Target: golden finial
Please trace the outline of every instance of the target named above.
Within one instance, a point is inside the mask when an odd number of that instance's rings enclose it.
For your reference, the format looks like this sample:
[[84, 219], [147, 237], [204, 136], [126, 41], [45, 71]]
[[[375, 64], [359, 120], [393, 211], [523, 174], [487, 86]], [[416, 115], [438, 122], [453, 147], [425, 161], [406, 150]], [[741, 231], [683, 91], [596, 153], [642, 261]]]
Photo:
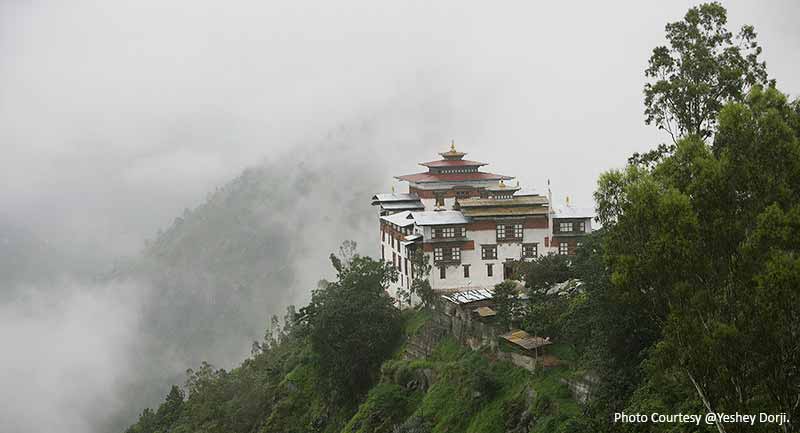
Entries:
[[393, 184], [391, 188], [393, 195], [395, 192], [395, 187]]
[[569, 196], [566, 196], [566, 203], [569, 207], [570, 201], [570, 200]]
[[455, 139], [451, 140], [451, 149], [450, 147], [451, 152], [456, 152], [455, 143], [454, 145], [454, 140]]
[[502, 178], [499, 182], [499, 188], [504, 188], [507, 186], [504, 183], [503, 179]]

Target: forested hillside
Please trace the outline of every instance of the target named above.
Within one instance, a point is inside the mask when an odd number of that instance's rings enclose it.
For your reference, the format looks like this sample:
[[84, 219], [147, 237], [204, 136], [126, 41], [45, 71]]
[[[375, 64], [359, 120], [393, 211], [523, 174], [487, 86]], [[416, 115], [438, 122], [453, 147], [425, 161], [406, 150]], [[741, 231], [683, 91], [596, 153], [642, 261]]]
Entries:
[[333, 260], [339, 279], [322, 285], [314, 293], [311, 304], [298, 312], [289, 309], [284, 325], [271, 328], [252, 356], [236, 369], [225, 371], [205, 364], [190, 372], [184, 388], [174, 387], [156, 411], [144, 410], [137, 424], [128, 429], [128, 433], [161, 432], [429, 432], [581, 431], [587, 420], [560, 379], [571, 372], [566, 366], [535, 375], [505, 362], [496, 361], [462, 347], [452, 339], [441, 340], [428, 357], [407, 359], [403, 350], [407, 341], [414, 338], [429, 319], [428, 310], [398, 312], [382, 287], [388, 279], [397, 277], [391, 265], [354, 254]]
[[[174, 388], [157, 411], [146, 410], [129, 432], [438, 432], [623, 431], [694, 432], [800, 431], [800, 350], [800, 103], [781, 93], [768, 77], [753, 27], [745, 26], [735, 34], [727, 29], [726, 10], [713, 2], [690, 9], [683, 20], [666, 25], [668, 45], [652, 50], [645, 89], [646, 122], [667, 131], [671, 140], [646, 153], [633, 155], [623, 169], [608, 171], [599, 178], [595, 196], [601, 229], [591, 235], [573, 258], [549, 256], [518, 265], [517, 274], [525, 283], [526, 304], [517, 303], [512, 284], [495, 287], [499, 323], [554, 337], [563, 365], [531, 374], [484, 354], [466, 351], [452, 341], [443, 341], [429, 358], [408, 360], [402, 357], [403, 344], [424, 324], [429, 305], [400, 316], [382, 290], [394, 272], [390, 266], [351, 253], [333, 257], [338, 279], [320, 284], [307, 307], [287, 313], [283, 328], [269, 332], [252, 357], [230, 372], [204, 365], [190, 374], [185, 388]], [[612, 414], [618, 412], [788, 414], [790, 424], [705, 423], [698, 425], [613, 423]], [[594, 377], [591, 398], [583, 404], [573, 398], [561, 379]], [[167, 233], [150, 248], [154, 256], [169, 250], [180, 264], [180, 243]], [[580, 279], [580, 290], [552, 293], [552, 283]], [[221, 235], [218, 248], [258, 249], [248, 238], [228, 245]], [[201, 260], [213, 270], [215, 256], [210, 253]], [[177, 225], [193, 224], [191, 214]]]

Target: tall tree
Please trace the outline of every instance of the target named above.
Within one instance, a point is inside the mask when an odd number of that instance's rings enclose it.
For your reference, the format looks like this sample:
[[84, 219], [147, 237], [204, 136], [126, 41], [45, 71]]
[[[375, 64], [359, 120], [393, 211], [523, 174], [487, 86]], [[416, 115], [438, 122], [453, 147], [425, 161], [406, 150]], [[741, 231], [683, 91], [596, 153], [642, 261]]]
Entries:
[[[795, 419], [800, 416], [800, 331], [796, 318], [800, 311], [800, 246], [800, 119], [795, 105], [774, 88], [754, 87], [742, 103], [728, 103], [719, 113], [719, 129], [711, 146], [695, 135], [678, 141], [675, 151], [647, 170], [636, 165], [603, 175], [596, 197], [606, 232], [604, 254], [609, 267], [614, 299], [627, 308], [646, 311], [646, 322], [637, 324], [636, 330], [648, 329], [650, 361], [659, 368], [651, 369], [651, 384], [669, 379], [692, 391], [708, 411], [750, 413], [785, 412]], [[743, 426], [717, 424], [718, 431], [743, 431]], [[797, 431], [798, 425], [783, 425], [784, 431]]]
[[651, 80], [644, 85], [646, 125], [654, 124], [660, 129], [667, 131], [675, 142], [682, 136], [692, 134], [704, 139], [708, 138], [714, 133], [718, 112], [727, 101], [741, 101], [752, 85], [772, 83], [768, 80], [765, 63], [758, 58], [762, 50], [756, 41], [756, 32], [752, 26], [744, 25], [735, 36], [727, 27], [727, 10], [717, 2], [702, 4], [689, 10], [682, 21], [666, 24], [666, 36], [669, 46], [659, 46], [654, 49], [644, 74]]
[[356, 254], [350, 245], [342, 249], [346, 257], [332, 256], [332, 263], [338, 272], [336, 281], [323, 284], [313, 292], [310, 304], [300, 312], [308, 328], [308, 334], [318, 367], [319, 375], [332, 400], [350, 404], [366, 392], [375, 379], [379, 366], [391, 353], [401, 333], [399, 312], [385, 290], [389, 282], [397, 279], [396, 270], [389, 264]]

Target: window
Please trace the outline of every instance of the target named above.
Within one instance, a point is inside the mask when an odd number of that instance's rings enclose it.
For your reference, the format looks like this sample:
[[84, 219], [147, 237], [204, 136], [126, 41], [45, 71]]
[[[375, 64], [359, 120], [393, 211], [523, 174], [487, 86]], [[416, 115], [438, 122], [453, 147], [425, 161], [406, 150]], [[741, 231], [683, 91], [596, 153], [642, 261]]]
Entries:
[[573, 230], [572, 223], [570, 222], [560, 222], [559, 225], [559, 232], [572, 232]]
[[435, 193], [435, 206], [442, 206], [442, 208], [445, 204], [444, 198], [444, 194], [442, 193]]
[[536, 243], [532, 243], [528, 244], [523, 244], [522, 249], [522, 253], [524, 258], [533, 258], [537, 257], [538, 253], [538, 244]]
[[439, 267], [440, 273], [440, 279], [446, 279], [446, 268], [445, 266], [441, 266]]
[[385, 262], [385, 249], [384, 245], [381, 245], [381, 252], [382, 258]]
[[585, 228], [585, 221], [581, 221], [577, 223], [577, 231], [582, 233], [586, 231]]
[[404, 260], [405, 272], [405, 274], [408, 275], [408, 266], [409, 268], [408, 260], [406, 257]]
[[558, 251], [560, 255], [567, 255], [569, 251], [567, 242], [560, 242]]
[[496, 236], [498, 241], [505, 240], [522, 240], [523, 236], [523, 226], [520, 222], [516, 224], [498, 224], [496, 227]]
[[383, 229], [382, 227], [381, 232], [382, 241], [385, 242], [386, 238], [386, 233]]
[[492, 277], [493, 275], [493, 264], [487, 264], [487, 275], [488, 277]]
[[395, 267], [395, 269], [397, 265], [396, 260], [396, 254], [393, 252], [392, 256], [393, 260], [393, 267]]
[[497, 259], [497, 249], [496, 245], [483, 245], [482, 248], [482, 259], [485, 260], [492, 260]]
[[460, 237], [464, 236], [463, 232], [464, 228], [462, 227], [442, 227], [438, 228], [434, 228], [432, 231], [432, 238], [449, 238]]
[[464, 278], [469, 278], [470, 276], [470, 271], [469, 273], [470, 267], [469, 265], [463, 265], [463, 272]]
[[435, 247], [434, 250], [434, 262], [453, 261], [457, 262], [461, 260], [461, 247]]
[[505, 225], [497, 225], [496, 230], [496, 236], [497, 240], [502, 240], [506, 238], [506, 236]]
[[400, 281], [400, 286], [403, 286], [404, 285], [404, 281], [403, 276], [404, 275], [400, 274], [400, 278], [401, 282]]

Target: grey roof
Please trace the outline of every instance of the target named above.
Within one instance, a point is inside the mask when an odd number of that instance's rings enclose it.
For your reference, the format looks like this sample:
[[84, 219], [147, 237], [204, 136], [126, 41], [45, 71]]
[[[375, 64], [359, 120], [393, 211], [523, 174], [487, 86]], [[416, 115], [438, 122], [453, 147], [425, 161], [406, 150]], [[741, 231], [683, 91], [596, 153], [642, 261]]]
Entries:
[[372, 197], [373, 204], [401, 201], [417, 201], [421, 198], [415, 193], [380, 193], [382, 194], [377, 194]]
[[408, 246], [406, 245], [412, 244], [416, 241], [422, 238], [422, 234], [415, 234], [417, 233], [405, 236], [405, 240], [401, 241], [402, 246]]
[[401, 210], [420, 209], [424, 209], [424, 205], [421, 201], [417, 200], [418, 201], [406, 201], [384, 202], [380, 202], [381, 209], [388, 210]]
[[402, 211], [397, 213], [386, 216], [382, 216], [381, 219], [383, 220], [401, 227], [403, 227], [414, 224], [414, 219], [410, 217], [412, 212], [408, 211]]
[[442, 298], [459, 305], [485, 300], [493, 298], [493, 292], [487, 289], [473, 289], [475, 290], [470, 290], [443, 295]]
[[521, 189], [520, 189], [514, 193], [515, 198], [516, 197], [527, 196], [533, 196], [540, 195], [535, 188], [531, 187], [525, 187]]
[[595, 212], [593, 208], [585, 208], [575, 207], [570, 205], [566, 205], [555, 209], [553, 216], [553, 218], [595, 218]]
[[422, 226], [438, 225], [457, 224], [465, 224], [470, 221], [459, 211], [425, 211], [423, 212], [412, 212], [412, 215], [417, 225]]

